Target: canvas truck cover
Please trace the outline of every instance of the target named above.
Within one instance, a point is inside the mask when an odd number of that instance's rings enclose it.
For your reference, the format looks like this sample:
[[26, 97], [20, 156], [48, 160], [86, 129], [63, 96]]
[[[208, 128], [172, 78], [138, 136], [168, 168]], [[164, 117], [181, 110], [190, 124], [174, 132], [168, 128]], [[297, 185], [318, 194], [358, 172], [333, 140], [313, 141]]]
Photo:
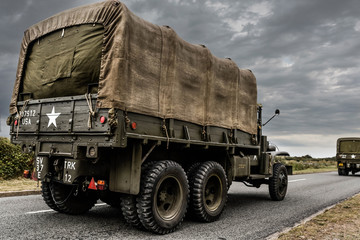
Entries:
[[232, 60], [216, 58], [205, 46], [190, 44], [180, 38], [170, 27], [151, 24], [134, 15], [125, 5], [117, 1], [107, 1], [67, 10], [26, 29], [22, 43], [15, 84], [10, 106], [10, 113], [15, 114], [20, 93], [32, 92], [33, 99], [86, 94], [88, 83], [98, 82], [97, 108], [114, 108], [167, 119], [173, 118], [198, 124], [238, 129], [255, 135], [257, 131], [257, 96], [256, 79], [250, 70], [241, 70]]
[[360, 152], [360, 138], [357, 138], [354, 137], [350, 138], [339, 138], [337, 141], [337, 148], [338, 146], [337, 152], [340, 153], [355, 153], [359, 154]]

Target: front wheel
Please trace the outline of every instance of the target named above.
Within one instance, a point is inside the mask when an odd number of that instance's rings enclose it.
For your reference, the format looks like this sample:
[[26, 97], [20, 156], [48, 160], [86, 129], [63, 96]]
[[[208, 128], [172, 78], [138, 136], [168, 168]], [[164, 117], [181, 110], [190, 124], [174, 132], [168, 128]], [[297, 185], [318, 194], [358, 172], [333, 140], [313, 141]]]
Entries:
[[287, 191], [288, 181], [287, 169], [284, 165], [280, 163], [276, 163], [273, 168], [273, 176], [269, 178], [269, 191], [271, 199], [275, 201], [280, 201], [284, 199]]
[[181, 166], [175, 162], [171, 161], [159, 161], [148, 167], [148, 169], [143, 173], [140, 193], [137, 199], [137, 204], [138, 214], [141, 222], [146, 229], [159, 234], [166, 234], [175, 231], [180, 225], [186, 213], [189, 193], [188, 181], [185, 172]]

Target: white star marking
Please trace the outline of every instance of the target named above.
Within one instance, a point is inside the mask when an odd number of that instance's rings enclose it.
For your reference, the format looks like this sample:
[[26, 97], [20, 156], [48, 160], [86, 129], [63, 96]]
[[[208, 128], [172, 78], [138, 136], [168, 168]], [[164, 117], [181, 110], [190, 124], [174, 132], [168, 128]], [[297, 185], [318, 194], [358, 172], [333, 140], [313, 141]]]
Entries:
[[52, 124], [56, 127], [57, 127], [56, 122], [56, 118], [62, 113], [55, 113], [55, 107], [53, 106], [52, 112], [45, 115], [49, 116], [47, 117], [49, 118], [48, 127]]

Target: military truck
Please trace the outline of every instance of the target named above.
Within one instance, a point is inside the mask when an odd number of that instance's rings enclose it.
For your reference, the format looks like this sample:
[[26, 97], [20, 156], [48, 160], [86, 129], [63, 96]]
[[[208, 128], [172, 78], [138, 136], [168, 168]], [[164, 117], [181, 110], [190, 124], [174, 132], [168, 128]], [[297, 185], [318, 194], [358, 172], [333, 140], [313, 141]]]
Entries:
[[337, 152], [336, 157], [338, 169], [338, 174], [341, 175], [345, 175], [347, 176], [351, 171], [354, 176], [355, 173], [360, 171], [360, 138], [353, 137], [350, 137], [346, 138], [339, 138], [337, 141]]
[[121, 209], [126, 221], [133, 226], [146, 229], [159, 234], [164, 234], [177, 230], [187, 213], [201, 222], [211, 222], [217, 220], [225, 208], [228, 189], [233, 181], [240, 181], [251, 187], [258, 187], [262, 184], [268, 184], [271, 200], [283, 200], [287, 191], [288, 180], [286, 166], [275, 162], [269, 153], [267, 137], [262, 135], [262, 106], [257, 103], [256, 79], [251, 71], [241, 69], [230, 59], [216, 58], [204, 45], [194, 45], [182, 40], [169, 26], [157, 26], [141, 19], [128, 10], [125, 5], [117, 1], [106, 1], [65, 11], [32, 26], [26, 30], [23, 39], [8, 121], [12, 143], [20, 144], [24, 152], [34, 152], [36, 157], [34, 176], [40, 182], [44, 201], [51, 208], [61, 213], [72, 214], [81, 214], [92, 208], [98, 199]]

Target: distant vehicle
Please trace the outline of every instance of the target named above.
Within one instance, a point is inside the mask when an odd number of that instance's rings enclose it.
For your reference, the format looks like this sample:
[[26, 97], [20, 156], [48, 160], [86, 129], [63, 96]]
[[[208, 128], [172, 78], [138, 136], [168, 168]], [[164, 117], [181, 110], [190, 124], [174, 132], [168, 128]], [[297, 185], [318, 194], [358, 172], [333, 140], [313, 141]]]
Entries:
[[[182, 40], [170, 27], [154, 25], [137, 17], [118, 1], [106, 1], [69, 10], [49, 18], [29, 28], [24, 35], [8, 123], [11, 127], [11, 141], [20, 145], [25, 152], [35, 152], [36, 159], [34, 176], [42, 183], [42, 195], [47, 206], [61, 213], [80, 214], [92, 208], [98, 199], [121, 209], [128, 224], [160, 234], [170, 233], [178, 228], [187, 212], [197, 221], [210, 222], [217, 220], [225, 208], [228, 189], [233, 181], [240, 181], [253, 188], [267, 183], [271, 200], [282, 201], [287, 193], [288, 177], [286, 166], [275, 162], [273, 156], [269, 153], [267, 137], [262, 135], [262, 106], [257, 103], [257, 90], [256, 79], [252, 71], [240, 68], [230, 59], [216, 58], [204, 45], [193, 45]], [[278, 109], [274, 116], [280, 114]]]
[[353, 174], [360, 171], [360, 138], [350, 137], [348, 138], [339, 138], [337, 141], [337, 150], [336, 157], [338, 169], [338, 174], [341, 175], [348, 175], [350, 171]]

